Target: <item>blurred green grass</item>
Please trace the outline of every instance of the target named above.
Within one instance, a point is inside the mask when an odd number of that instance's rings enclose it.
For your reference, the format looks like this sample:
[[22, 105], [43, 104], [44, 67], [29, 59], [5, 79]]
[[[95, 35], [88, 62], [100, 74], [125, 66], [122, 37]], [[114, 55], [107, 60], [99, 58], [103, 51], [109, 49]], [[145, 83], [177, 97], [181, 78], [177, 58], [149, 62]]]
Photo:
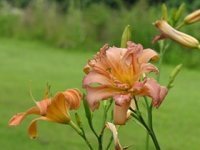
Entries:
[[[30, 117], [23, 122], [21, 126], [14, 128], [10, 128], [7, 124], [10, 117], [16, 113], [23, 111], [30, 107], [34, 104], [29, 95], [29, 88], [31, 87], [34, 96], [38, 101], [42, 98], [45, 86], [47, 82], [51, 84], [53, 94], [57, 91], [61, 91], [68, 88], [76, 87], [81, 88], [81, 84], [83, 76], [82, 69], [87, 61], [93, 54], [93, 53], [81, 48], [68, 50], [54, 48], [36, 41], [21, 41], [9, 39], [0, 39], [0, 108], [0, 113], [1, 117], [0, 126], [0, 144], [3, 149], [8, 150], [18, 150], [35, 149], [39, 150], [46, 149], [50, 150], [59, 149], [68, 149], [72, 150], [87, 149], [85, 144], [80, 137], [67, 126], [51, 123], [43, 122], [39, 122], [39, 138], [36, 140], [29, 140], [27, 133], [27, 127], [32, 117]], [[199, 75], [199, 71], [183, 69], [176, 81], [175, 87], [170, 92], [168, 96], [159, 109], [154, 111], [154, 126], [162, 148], [169, 150], [176, 150], [180, 149], [185, 150], [199, 150], [200, 123], [199, 114], [200, 101], [199, 88], [200, 82]], [[130, 149], [144, 150], [145, 146], [144, 141], [146, 135], [142, 128], [137, 125], [132, 119], [127, 124], [127, 126], [120, 127], [119, 135], [122, 145], [133, 145]], [[162, 74], [162, 84], [167, 84], [169, 74], [173, 67], [174, 66], [164, 66]], [[98, 129], [101, 125], [101, 111], [94, 112], [94, 123]], [[89, 130], [85, 119], [83, 119], [84, 126], [88, 135], [90, 141], [95, 145], [95, 138]], [[84, 115], [82, 107], [78, 114]], [[154, 149], [153, 145], [151, 145], [150, 149]], [[109, 135], [108, 130], [106, 134]]]

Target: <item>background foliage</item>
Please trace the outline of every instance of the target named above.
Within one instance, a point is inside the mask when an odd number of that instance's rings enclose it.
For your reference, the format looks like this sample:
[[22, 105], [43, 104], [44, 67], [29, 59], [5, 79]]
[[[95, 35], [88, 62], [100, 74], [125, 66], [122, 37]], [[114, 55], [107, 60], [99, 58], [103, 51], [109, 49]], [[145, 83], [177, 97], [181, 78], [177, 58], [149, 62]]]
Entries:
[[[134, 35], [133, 40], [146, 46], [152, 45], [152, 47], [156, 49], [157, 44], [151, 45], [151, 41], [157, 33], [155, 27], [151, 24], [160, 17], [161, 11], [160, 5], [163, 0], [130, 0], [126, 1], [118, 0], [16, 0], [18, 1], [10, 0], [0, 0], [0, 37], [9, 37], [26, 40], [38, 40], [46, 42], [57, 47], [68, 48], [81, 47], [89, 51], [94, 50], [96, 51], [100, 46], [109, 41], [109, 44], [118, 46], [119, 44], [120, 37], [124, 27], [128, 24], [132, 25], [133, 35]], [[175, 64], [181, 61], [184, 64], [189, 67], [197, 68], [200, 63], [199, 61], [200, 57], [197, 52], [172, 44], [172, 48], [169, 49], [165, 58], [165, 62]], [[186, 10], [185, 14], [200, 7], [200, 1], [196, 0], [174, 1], [165, 1], [171, 10], [172, 15], [176, 9], [182, 2], [186, 2]], [[199, 38], [199, 31], [199, 23], [185, 29], [185, 31]]]

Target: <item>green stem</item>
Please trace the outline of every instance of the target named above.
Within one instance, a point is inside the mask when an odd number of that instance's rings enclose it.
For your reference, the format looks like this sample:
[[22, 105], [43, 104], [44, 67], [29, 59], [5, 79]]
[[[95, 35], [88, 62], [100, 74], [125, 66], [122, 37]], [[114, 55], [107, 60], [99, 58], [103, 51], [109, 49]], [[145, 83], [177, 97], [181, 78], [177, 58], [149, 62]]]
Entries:
[[109, 149], [111, 145], [113, 140], [113, 137], [112, 134], [109, 140], [108, 144], [105, 150], [109, 150]]
[[147, 124], [145, 122], [142, 116], [140, 115], [139, 117], [138, 115], [133, 113], [132, 116], [142, 124], [145, 128], [149, 134], [155, 146], [156, 150], [160, 150], [160, 147], [157, 139], [153, 129], [149, 128]]
[[185, 22], [183, 22], [179, 24], [176, 28], [177, 30], [181, 28], [185, 25]]
[[[144, 97], [146, 105], [147, 111], [147, 120], [149, 127], [151, 126], [152, 128], [152, 106], [151, 108], [152, 105], [149, 106], [148, 99], [145, 97]], [[146, 150], [150, 149], [149, 148], [149, 134], [147, 131], [146, 140]]]
[[93, 149], [90, 143], [86, 137], [85, 133], [83, 133], [81, 129], [79, 129], [73, 121], [70, 121], [69, 124], [79, 135], [83, 138], [90, 150], [94, 150]]
[[[148, 126], [146, 123], [143, 118], [141, 113], [139, 111], [139, 107], [135, 98], [134, 99], [136, 107], [136, 111], [131, 109], [129, 109], [133, 112], [132, 116], [135, 118], [144, 126], [151, 137], [154, 144], [156, 148], [156, 150], [160, 150], [160, 147], [155, 134], [153, 129], [152, 120], [152, 103], [149, 107], [148, 101], [146, 97], [144, 97], [145, 99], [145, 101], [148, 107], [147, 109], [148, 113], [147, 111], [148, 115]], [[147, 144], [146, 147], [148, 149], [147, 145], [149, 145], [149, 143], [145, 143]]]
[[98, 136], [99, 150], [102, 150], [103, 148], [102, 144], [103, 146], [103, 137], [105, 128], [105, 124], [107, 119], [107, 114], [111, 106], [113, 101], [111, 101], [108, 106], [105, 106], [104, 111], [103, 118], [102, 129], [99, 136]]

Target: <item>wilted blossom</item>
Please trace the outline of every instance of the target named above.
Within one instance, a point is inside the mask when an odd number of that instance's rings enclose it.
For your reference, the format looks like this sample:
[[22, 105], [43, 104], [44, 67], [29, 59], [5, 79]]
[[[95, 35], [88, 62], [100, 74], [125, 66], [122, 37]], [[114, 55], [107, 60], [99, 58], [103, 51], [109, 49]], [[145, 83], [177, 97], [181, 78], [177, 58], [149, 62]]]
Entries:
[[109, 122], [107, 122], [106, 125], [107, 128], [112, 132], [113, 136], [114, 143], [115, 149], [116, 150], [123, 150], [123, 149], [119, 141], [118, 134], [117, 130], [115, 125]]
[[31, 107], [31, 108], [26, 111], [15, 115], [10, 119], [9, 124], [11, 126], [16, 126], [20, 124], [25, 118], [28, 115], [34, 114], [37, 115], [41, 116], [37, 118], [33, 120], [32, 120], [29, 126], [28, 131], [29, 135], [31, 138], [35, 138], [37, 135], [37, 124], [36, 124], [38, 120], [42, 120], [54, 122], [63, 124], [67, 124], [69, 123], [71, 119], [70, 117], [69, 110], [77, 109], [79, 108], [82, 97], [81, 93], [76, 89], [70, 89], [63, 92], [59, 92], [52, 98], [47, 98], [42, 100], [38, 102], [36, 102], [36, 106]]
[[189, 35], [179, 31], [175, 29], [171, 26], [164, 20], [159, 20], [155, 22], [155, 26], [160, 30], [161, 34], [161, 35], [155, 37], [153, 41], [154, 42], [155, 42], [161, 39], [168, 38], [169, 38], [179, 43], [180, 44], [190, 48], [200, 48], [200, 44], [198, 40], [193, 37]]
[[99, 106], [99, 102], [106, 99], [111, 98], [115, 101], [114, 114], [114, 120], [115, 124], [125, 124], [127, 117], [127, 112], [130, 106], [131, 100], [136, 96], [147, 96], [152, 98], [152, 103], [154, 107], [159, 107], [167, 93], [167, 88], [161, 86], [152, 78], [142, 77], [150, 72], [158, 72], [158, 70], [155, 66], [150, 63], [147, 63], [151, 60], [154, 60], [158, 58], [157, 53], [151, 49], [143, 49], [142, 45], [133, 43], [134, 42], [127, 42], [127, 48], [108, 47], [108, 45], [104, 45], [96, 55], [95, 55], [93, 59], [89, 60], [88, 64], [85, 66], [84, 71], [86, 75], [83, 81], [83, 86], [87, 92], [87, 99], [90, 106], [93, 111]]

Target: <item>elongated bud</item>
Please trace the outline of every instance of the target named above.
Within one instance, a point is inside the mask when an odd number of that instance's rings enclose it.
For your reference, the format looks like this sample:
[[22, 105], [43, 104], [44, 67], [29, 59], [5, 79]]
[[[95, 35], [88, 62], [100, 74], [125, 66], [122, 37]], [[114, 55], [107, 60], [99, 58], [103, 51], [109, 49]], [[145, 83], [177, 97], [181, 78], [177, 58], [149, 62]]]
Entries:
[[121, 47], [124, 48], [127, 46], [127, 42], [130, 41], [131, 37], [131, 32], [130, 25], [127, 25], [124, 30], [122, 35], [121, 42]]
[[160, 30], [162, 34], [161, 35], [163, 39], [163, 37], [165, 38], [169, 38], [177, 42], [178, 42], [178, 43], [190, 48], [198, 48], [200, 44], [198, 40], [193, 37], [189, 35], [179, 31], [170, 26], [166, 21], [162, 20], [157, 20], [159, 21], [156, 21], [154, 25]]
[[76, 111], [75, 116], [75, 118], [78, 126], [81, 128], [82, 128], [82, 124], [81, 119], [78, 113]]
[[185, 24], [189, 24], [194, 23], [200, 21], [200, 9], [197, 10], [191, 13], [184, 18], [184, 22]]
[[174, 21], [176, 21], [177, 22], [180, 18], [185, 8], [185, 3], [182, 3], [177, 10], [174, 15]]
[[181, 70], [182, 68], [182, 64], [180, 64], [176, 66], [171, 73], [169, 77], [169, 82], [167, 86], [168, 89], [172, 88], [174, 85], [173, 84], [175, 79]]
[[163, 3], [162, 6], [162, 19], [164, 20], [168, 20], [168, 11], [167, 7], [165, 3]]
[[90, 126], [92, 125], [92, 116], [87, 100], [86, 101], [85, 97], [84, 95], [83, 101], [85, 113], [85, 115], [87, 119]]

